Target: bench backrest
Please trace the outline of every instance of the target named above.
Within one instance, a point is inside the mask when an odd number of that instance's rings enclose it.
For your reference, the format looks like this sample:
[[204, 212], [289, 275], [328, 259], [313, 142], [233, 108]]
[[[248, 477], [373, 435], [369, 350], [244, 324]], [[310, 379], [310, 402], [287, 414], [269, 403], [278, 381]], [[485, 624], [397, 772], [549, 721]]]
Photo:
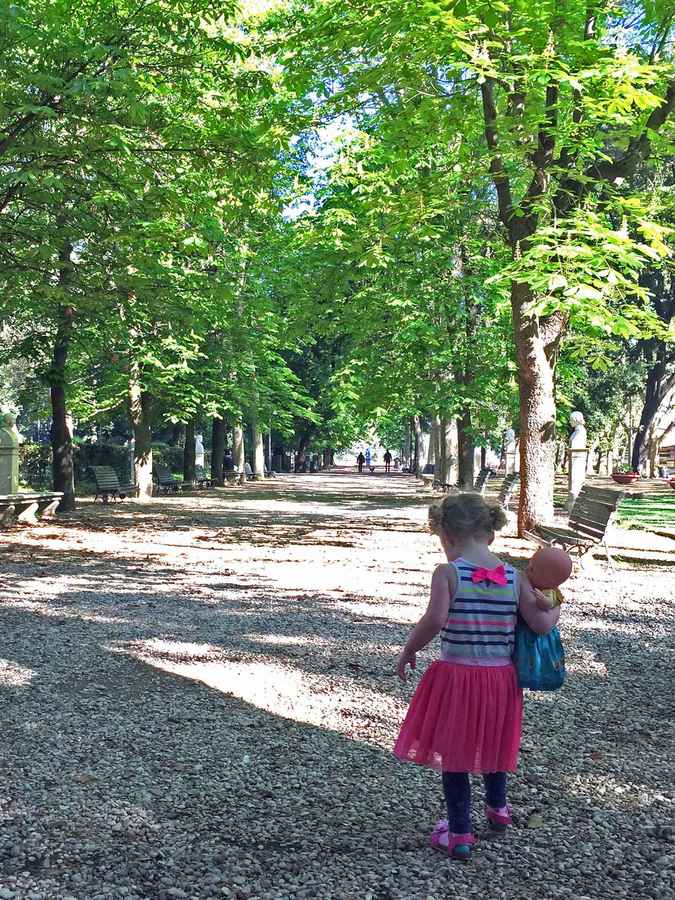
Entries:
[[163, 466], [156, 465], [152, 467], [156, 479], [159, 484], [173, 484], [177, 482], [170, 470]]
[[118, 477], [114, 469], [108, 466], [92, 466], [91, 469], [93, 473], [96, 484], [98, 490], [103, 491], [119, 491], [120, 487]]
[[520, 481], [520, 477], [519, 473], [510, 473], [512, 474], [506, 475], [502, 484], [499, 495], [499, 505], [504, 509], [508, 509], [511, 500], [516, 488], [519, 486]]
[[482, 494], [484, 493], [487, 483], [494, 473], [492, 469], [485, 467], [480, 470], [480, 471], [475, 481], [474, 490]]
[[604, 488], [599, 488], [583, 485], [570, 513], [569, 520], [569, 527], [576, 532], [586, 535], [600, 541], [604, 538], [610, 519], [617, 509], [624, 495], [622, 492]]

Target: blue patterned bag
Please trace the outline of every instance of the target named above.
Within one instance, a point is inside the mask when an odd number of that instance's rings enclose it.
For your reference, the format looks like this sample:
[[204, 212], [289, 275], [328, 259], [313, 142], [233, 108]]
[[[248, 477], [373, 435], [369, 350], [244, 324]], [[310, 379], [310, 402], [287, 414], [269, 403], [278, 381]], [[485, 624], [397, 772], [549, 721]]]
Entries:
[[536, 634], [519, 615], [515, 632], [515, 641], [513, 660], [516, 667], [518, 687], [538, 691], [556, 691], [563, 685], [565, 678], [565, 655], [557, 626], [545, 635]]

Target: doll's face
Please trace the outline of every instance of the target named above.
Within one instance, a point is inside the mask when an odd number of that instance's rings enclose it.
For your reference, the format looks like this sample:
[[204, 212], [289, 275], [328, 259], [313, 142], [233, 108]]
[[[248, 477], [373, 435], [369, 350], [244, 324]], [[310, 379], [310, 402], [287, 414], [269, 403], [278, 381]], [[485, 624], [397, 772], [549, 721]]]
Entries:
[[570, 557], [564, 551], [553, 548], [544, 548], [535, 553], [530, 560], [526, 569], [526, 573], [532, 585], [540, 589], [545, 590], [559, 587], [570, 576], [572, 569], [572, 563]]
[[550, 580], [546, 567], [542, 565], [540, 561], [533, 557], [528, 564], [526, 569], [526, 573], [530, 581], [533, 586], [542, 589], [550, 589], [556, 585], [546, 583]]

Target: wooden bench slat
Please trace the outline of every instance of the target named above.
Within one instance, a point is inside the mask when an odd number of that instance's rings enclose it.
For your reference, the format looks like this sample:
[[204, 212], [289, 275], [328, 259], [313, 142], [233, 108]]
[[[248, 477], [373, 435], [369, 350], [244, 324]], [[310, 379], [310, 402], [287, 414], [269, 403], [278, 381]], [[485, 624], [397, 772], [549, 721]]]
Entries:
[[602, 511], [590, 510], [575, 511], [574, 516], [570, 515], [569, 522], [571, 528], [577, 522], [584, 522], [595, 523], [604, 528], [615, 511], [608, 508]]
[[568, 523], [570, 527], [574, 528], [578, 524], [585, 524], [589, 526], [595, 526], [601, 529], [606, 528], [607, 523], [614, 512], [614, 510], [610, 510], [607, 515], [599, 516], [593, 513], [571, 516]]
[[594, 537], [586, 536], [570, 529], [541, 527], [538, 531], [541, 535], [552, 538], [550, 540], [562, 541], [570, 544], [581, 543], [594, 543]]
[[581, 516], [592, 515], [599, 519], [608, 517], [615, 511], [615, 504], [592, 500], [584, 496], [579, 502], [575, 503], [572, 511], [569, 517], [577, 517]]

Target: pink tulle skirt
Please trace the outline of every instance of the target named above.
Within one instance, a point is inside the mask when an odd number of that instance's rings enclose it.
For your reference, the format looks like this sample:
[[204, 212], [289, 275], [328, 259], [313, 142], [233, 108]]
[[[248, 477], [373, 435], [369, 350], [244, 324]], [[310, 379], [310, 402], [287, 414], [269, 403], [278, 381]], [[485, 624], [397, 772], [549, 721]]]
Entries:
[[395, 755], [400, 759], [444, 771], [482, 774], [500, 771], [515, 771], [521, 738], [522, 716], [522, 690], [518, 688], [514, 665], [488, 667], [459, 664], [438, 660], [427, 669], [414, 694], [394, 748]]

